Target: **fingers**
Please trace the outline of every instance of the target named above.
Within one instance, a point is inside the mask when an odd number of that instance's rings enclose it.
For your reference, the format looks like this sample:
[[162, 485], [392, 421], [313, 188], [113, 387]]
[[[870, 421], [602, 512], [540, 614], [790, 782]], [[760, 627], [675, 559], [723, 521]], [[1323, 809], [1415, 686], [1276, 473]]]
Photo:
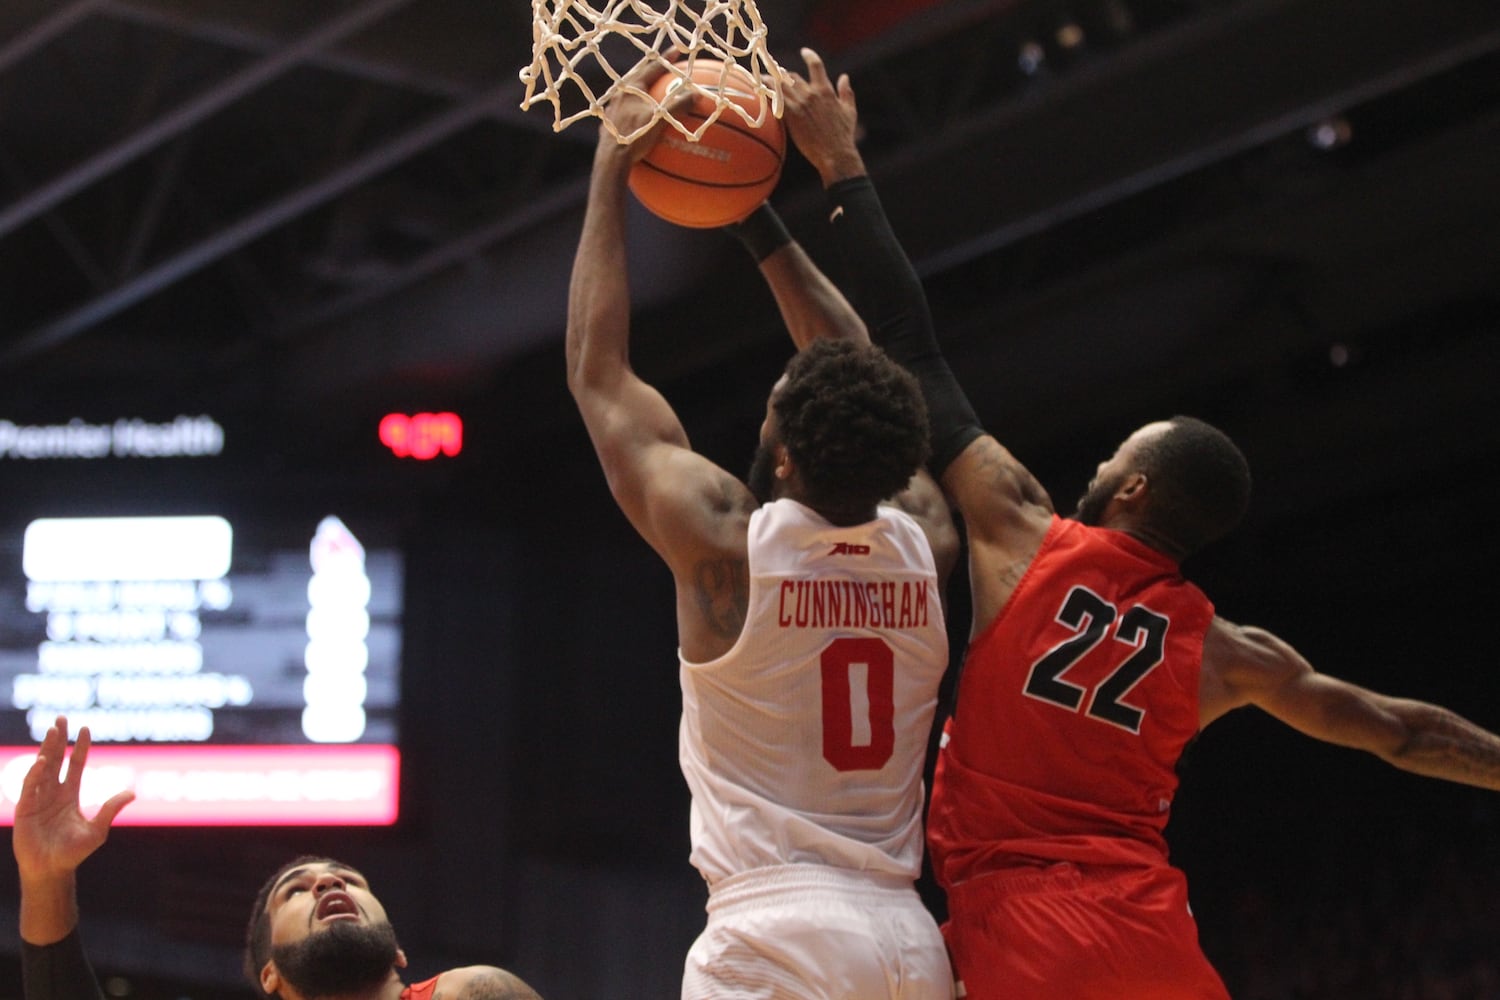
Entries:
[[43, 738], [38, 749], [38, 753], [55, 759], [60, 758], [66, 750], [67, 742], [65, 720], [59, 717], [58, 722], [48, 729]]
[[135, 799], [135, 793], [129, 789], [113, 795], [102, 805], [94, 818], [91, 822], [100, 833], [106, 833], [113, 823], [116, 817], [123, 808]]
[[33, 801], [39, 794], [41, 789], [56, 783], [56, 776], [59, 766], [55, 757], [39, 755], [27, 771], [23, 779], [19, 802], [26, 803]]
[[659, 58], [643, 58], [622, 77], [620, 82], [623, 87], [634, 87], [643, 90], [647, 90], [656, 77], [667, 71], [665, 63]]
[[54, 724], [46, 731], [38, 751], [56, 757], [59, 750], [65, 750], [67, 744], [68, 726], [66, 717], [60, 715], [55, 718]]
[[837, 90], [841, 101], [852, 110], [856, 108], [855, 97], [854, 91], [848, 73], [840, 74], [837, 85]]
[[666, 111], [675, 115], [694, 102], [698, 96], [691, 87], [685, 85], [673, 87], [669, 85], [669, 89], [661, 103]]
[[34, 792], [45, 783], [56, 783], [67, 752], [67, 721], [65, 717], [58, 716], [53, 726], [48, 729], [38, 749], [38, 757], [25, 776], [23, 788]]
[[812, 48], [802, 47], [801, 53], [808, 70], [808, 82], [815, 86], [830, 85], [829, 78], [826, 67], [821, 57]]
[[89, 730], [87, 726], [80, 729], [70, 760], [64, 784], [76, 794], [78, 789], [81, 785], [82, 778], [91, 745], [91, 735]]

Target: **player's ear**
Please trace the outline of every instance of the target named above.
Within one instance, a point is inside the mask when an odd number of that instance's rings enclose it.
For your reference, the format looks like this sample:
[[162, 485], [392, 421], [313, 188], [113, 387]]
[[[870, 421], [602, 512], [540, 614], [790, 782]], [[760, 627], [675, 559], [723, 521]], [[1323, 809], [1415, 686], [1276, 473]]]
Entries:
[[1145, 473], [1137, 471], [1128, 475], [1115, 494], [1115, 498], [1125, 502], [1136, 502], [1144, 498], [1149, 491], [1149, 480]]
[[398, 948], [396, 954], [395, 963], [395, 967], [404, 969], [408, 966], [408, 961], [403, 950]]
[[784, 444], [777, 444], [774, 449], [776, 458], [774, 471], [777, 478], [783, 480], [789, 480], [795, 471], [795, 467], [788, 450]]
[[280, 981], [279, 972], [276, 968], [274, 961], [268, 961], [261, 970], [259, 979], [262, 991], [269, 996], [274, 996], [279, 986]]

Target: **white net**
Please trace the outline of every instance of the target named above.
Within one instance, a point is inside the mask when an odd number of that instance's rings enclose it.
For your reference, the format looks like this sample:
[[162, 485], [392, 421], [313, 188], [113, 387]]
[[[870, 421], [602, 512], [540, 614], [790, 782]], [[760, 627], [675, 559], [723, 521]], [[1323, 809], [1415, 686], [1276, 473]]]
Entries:
[[[533, 0], [533, 63], [519, 73], [525, 87], [522, 109], [545, 101], [553, 106], [555, 132], [584, 117], [598, 117], [620, 142], [629, 142], [663, 117], [683, 135], [695, 140], [728, 108], [754, 128], [763, 124], [767, 114], [781, 117], [783, 71], [766, 49], [766, 29], [752, 0], [607, 0], [591, 3], [586, 0]], [[629, 135], [620, 135], [602, 109], [616, 93], [626, 89], [654, 100], [648, 92], [622, 81], [637, 65], [650, 59], [716, 103], [711, 115], [695, 128], [689, 128], [658, 102], [651, 122]], [[736, 74], [739, 89], [748, 83], [759, 99], [753, 112], [730, 99], [728, 86], [706, 86], [693, 80], [693, 67], [701, 57], [722, 61], [726, 78], [735, 66], [747, 72], [749, 80]]]

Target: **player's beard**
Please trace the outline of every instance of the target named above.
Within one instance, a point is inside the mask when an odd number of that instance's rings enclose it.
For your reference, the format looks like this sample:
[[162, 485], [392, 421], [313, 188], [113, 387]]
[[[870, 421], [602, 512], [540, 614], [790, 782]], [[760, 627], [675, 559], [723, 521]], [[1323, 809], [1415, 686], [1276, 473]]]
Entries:
[[747, 478], [747, 485], [758, 502], [763, 505], [775, 499], [775, 457], [774, 450], [770, 445], [763, 443], [756, 448]]
[[1080, 522], [1087, 525], [1099, 525], [1110, 501], [1124, 479], [1124, 475], [1117, 475], [1108, 479], [1095, 478], [1088, 486], [1084, 494], [1079, 498], [1074, 517]]
[[383, 983], [396, 964], [398, 945], [394, 930], [388, 922], [371, 925], [340, 921], [300, 941], [276, 946], [272, 951], [272, 958], [282, 978], [307, 1000], [351, 994], [366, 990]]

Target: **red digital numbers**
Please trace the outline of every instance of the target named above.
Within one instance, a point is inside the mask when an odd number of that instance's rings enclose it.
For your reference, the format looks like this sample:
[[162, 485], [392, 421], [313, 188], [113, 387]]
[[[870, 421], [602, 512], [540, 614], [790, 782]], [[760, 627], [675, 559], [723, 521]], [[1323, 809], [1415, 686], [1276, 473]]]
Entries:
[[391, 413], [385, 416], [379, 424], [379, 440], [398, 457], [429, 460], [441, 455], [452, 457], [458, 455], [462, 449], [463, 425], [458, 415], [450, 412], [408, 414]]

